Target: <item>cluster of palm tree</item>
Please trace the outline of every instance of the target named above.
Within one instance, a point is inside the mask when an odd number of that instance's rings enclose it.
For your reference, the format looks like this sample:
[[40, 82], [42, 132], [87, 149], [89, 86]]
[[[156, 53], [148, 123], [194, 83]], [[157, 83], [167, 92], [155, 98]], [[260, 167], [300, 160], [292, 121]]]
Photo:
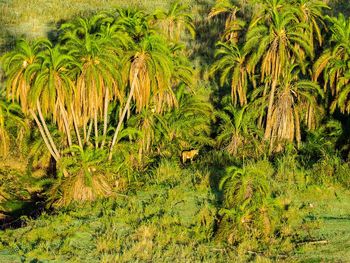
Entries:
[[[2, 66], [6, 79], [6, 85], [0, 95], [0, 143], [2, 155], [6, 155], [15, 143], [17, 148], [25, 139], [32, 141], [36, 138], [41, 138], [40, 142], [31, 143], [30, 154], [35, 152], [58, 167], [58, 173], [63, 181], [73, 174], [77, 175], [75, 184], [100, 185], [106, 188], [100, 174], [108, 173], [102, 164], [111, 160], [117, 173], [125, 172], [129, 176], [133, 168], [143, 169], [154, 159], [159, 157], [178, 158], [182, 150], [194, 149], [215, 145], [214, 134], [217, 147], [224, 148], [231, 155], [245, 157], [258, 157], [263, 154], [281, 151], [287, 143], [295, 143], [299, 146], [305, 133], [316, 129], [327, 111], [350, 113], [350, 19], [340, 15], [336, 18], [325, 15], [329, 8], [322, 0], [217, 0], [209, 15], [210, 20], [216, 17], [224, 20], [221, 38], [216, 45], [215, 60], [211, 65], [210, 74], [222, 86], [230, 89], [230, 95], [218, 101], [220, 110], [213, 114], [213, 107], [210, 103], [210, 90], [203, 88], [195, 78], [201, 74], [193, 69], [185, 41], [195, 37], [195, 27], [191, 16], [180, 2], [174, 2], [168, 11], [160, 10], [151, 13], [130, 9], [119, 9], [73, 20], [62, 24], [58, 29], [56, 38], [52, 40], [44, 39], [34, 41], [20, 40], [15, 48], [2, 57]], [[217, 127], [211, 127], [215, 116], [217, 120]], [[76, 161], [71, 163], [67, 158], [72, 158]], [[88, 199], [95, 199], [90, 193]]]
[[[7, 97], [20, 104], [23, 113], [30, 116], [35, 121], [45, 143], [53, 158], [58, 162], [66, 145], [58, 147], [48, 126], [54, 124], [59, 132], [64, 135], [69, 147], [76, 143], [83, 149], [91, 144], [98, 148], [109, 147], [111, 157], [121, 129], [127, 116], [132, 111], [139, 113], [146, 108], [151, 108], [155, 114], [177, 107], [178, 102], [174, 92], [181, 84], [192, 89], [192, 70], [183, 53], [183, 45], [169, 39], [183, 22], [178, 14], [178, 20], [170, 22], [177, 26], [171, 31], [162, 32], [163, 24], [171, 19], [171, 15], [157, 11], [157, 15], [151, 15], [138, 11], [120, 9], [113, 13], [101, 13], [89, 18], [79, 18], [73, 22], [65, 23], [60, 27], [58, 39], [54, 43], [46, 39], [33, 42], [21, 40], [14, 50], [4, 55], [3, 64], [7, 78]], [[191, 29], [191, 19], [184, 20]]]
[[[217, 0], [208, 17], [225, 16], [225, 29], [219, 42], [215, 53], [216, 59], [211, 68], [212, 75], [218, 76], [221, 86], [230, 86], [232, 102], [236, 107], [248, 107], [245, 111], [259, 112], [254, 122], [265, 131], [262, 140], [268, 143], [270, 152], [282, 150], [285, 143], [295, 142], [299, 145], [302, 137], [303, 127], [310, 131], [316, 128], [321, 120], [325, 108], [333, 111], [338, 108], [344, 112], [349, 112], [349, 54], [350, 20], [341, 15], [337, 18], [326, 16], [325, 12], [330, 8], [321, 0], [250, 0], [246, 1], [232, 0]], [[234, 143], [227, 140], [228, 145]], [[233, 141], [238, 136], [232, 136]]]
[[[6, 78], [5, 94], [2, 98], [0, 113], [0, 133], [2, 150], [7, 152], [9, 145], [8, 134], [5, 123], [14, 109], [19, 110], [17, 116], [28, 123], [34, 124], [44, 143], [51, 161], [58, 165], [59, 173], [66, 177], [70, 176], [66, 158], [75, 158], [80, 172], [72, 172], [89, 178], [97, 168], [80, 161], [92, 151], [101, 159], [99, 152], [104, 151], [105, 161], [119, 160], [121, 155], [124, 162], [128, 161], [133, 152], [137, 152], [137, 162], [142, 164], [145, 155], [159, 155], [178, 156], [182, 150], [210, 143], [210, 117], [212, 110], [206, 90], [197, 89], [193, 68], [190, 63], [183, 39], [194, 36], [194, 28], [191, 17], [180, 2], [174, 2], [168, 11], [158, 10], [151, 14], [139, 10], [125, 9], [118, 9], [112, 12], [101, 12], [86, 18], [79, 18], [61, 25], [54, 40], [42, 39], [34, 41], [20, 40], [15, 48], [3, 56], [2, 63]], [[5, 108], [9, 105], [20, 105], [13, 109]], [[127, 148], [124, 142], [129, 142]]]
[[[210, 20], [217, 16], [224, 21], [223, 25], [224, 29], [216, 46], [214, 62], [211, 66], [210, 74], [225, 90], [228, 95], [221, 100], [221, 108], [216, 115], [218, 119], [217, 136], [217, 145], [240, 161], [240, 165], [228, 168], [225, 176], [220, 179], [219, 187], [222, 191], [222, 208], [219, 213], [218, 236], [223, 235], [229, 243], [239, 246], [249, 239], [249, 249], [254, 246], [254, 241], [258, 240], [272, 247], [277, 232], [280, 239], [290, 240], [294, 222], [300, 220], [300, 210], [282, 205], [278, 188], [274, 185], [274, 181], [301, 186], [305, 184], [305, 174], [299, 171], [297, 157], [303, 160], [302, 167], [312, 169], [311, 176], [315, 182], [337, 177], [345, 166], [337, 155], [335, 146], [343, 131], [338, 122], [331, 118], [335, 110], [343, 121], [348, 116], [342, 115], [350, 112], [350, 18], [346, 18], [341, 14], [337, 17], [330, 17], [325, 14], [329, 8], [323, 1], [315, 0], [217, 0], [209, 15]], [[274, 155], [271, 159], [276, 161], [276, 170], [269, 162], [260, 160], [263, 155]], [[256, 163], [251, 163], [251, 159], [257, 159]], [[344, 179], [335, 179], [338, 183]], [[283, 192], [289, 187], [283, 186]]]

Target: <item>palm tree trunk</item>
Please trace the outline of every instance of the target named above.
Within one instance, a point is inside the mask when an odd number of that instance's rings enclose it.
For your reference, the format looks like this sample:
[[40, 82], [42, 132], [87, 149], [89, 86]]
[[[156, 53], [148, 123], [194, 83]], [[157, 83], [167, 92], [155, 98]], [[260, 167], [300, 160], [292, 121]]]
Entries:
[[94, 120], [95, 136], [95, 147], [97, 150], [98, 146], [98, 127], [97, 114], [97, 110], [95, 110], [94, 115]]
[[87, 122], [85, 121], [85, 117], [83, 117], [83, 137], [84, 145], [87, 141]]
[[42, 126], [39, 120], [33, 110], [29, 109], [31, 110], [29, 110], [35, 121], [39, 129], [39, 131], [43, 139], [45, 144], [49, 151], [51, 155], [55, 160], [56, 162], [58, 161], [58, 157], [57, 156], [53, 150], [46, 135]]
[[103, 140], [101, 144], [101, 148], [103, 148], [104, 145], [106, 140], [107, 127], [108, 115], [109, 96], [109, 92], [107, 87], [106, 89], [105, 99], [104, 108], [104, 119], [103, 136]]
[[135, 90], [136, 81], [138, 73], [138, 70], [136, 70], [134, 74], [133, 80], [131, 86], [130, 93], [121, 116], [118, 123], [117, 127], [114, 134], [110, 149], [110, 152], [108, 158], [109, 162], [112, 158], [112, 151], [116, 141], [118, 135], [127, 112], [130, 106], [131, 100], [133, 96], [133, 94]]
[[72, 147], [72, 143], [70, 131], [69, 127], [68, 120], [65, 110], [60, 100], [59, 102], [59, 106], [61, 111], [61, 115], [62, 115], [65, 128], [67, 136], [68, 143], [69, 147]]
[[86, 143], [88, 146], [90, 138], [92, 130], [93, 122], [92, 118], [90, 121], [90, 123], [88, 129], [86, 140]]
[[272, 122], [272, 115], [274, 99], [275, 92], [277, 84], [277, 80], [273, 80], [270, 93], [269, 100], [268, 110], [267, 114], [266, 123], [266, 127], [264, 137], [264, 139], [269, 139], [271, 135], [271, 131], [273, 123]]
[[73, 119], [73, 123], [75, 130], [79, 145], [81, 148], [82, 150], [83, 148], [83, 146], [81, 138], [78, 127], [78, 123], [77, 118], [75, 114], [74, 107], [73, 109], [73, 104], [71, 104], [71, 108]]
[[[262, 123], [264, 112], [264, 108], [263, 106], [259, 117], [258, 123], [258, 127], [260, 128], [262, 127]], [[266, 83], [265, 86], [263, 93], [263, 98], [266, 96], [267, 88], [268, 85]]]
[[37, 101], [37, 108], [40, 120], [41, 120], [42, 126], [51, 145], [53, 151], [57, 157], [58, 158], [60, 158], [60, 155], [55, 144], [51, 135], [48, 129], [44, 118], [42, 113], [40, 104], [38, 100]]
[[299, 148], [300, 146], [301, 138], [300, 123], [299, 112], [296, 106], [294, 109], [295, 119], [295, 123], [296, 135], [297, 147]]

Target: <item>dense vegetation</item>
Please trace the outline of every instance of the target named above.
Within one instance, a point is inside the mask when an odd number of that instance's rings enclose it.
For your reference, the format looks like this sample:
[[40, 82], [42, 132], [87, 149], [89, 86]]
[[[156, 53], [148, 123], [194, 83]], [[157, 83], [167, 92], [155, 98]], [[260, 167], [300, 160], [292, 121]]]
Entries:
[[[336, 254], [332, 246], [338, 243], [348, 252], [350, 236], [345, 234], [340, 241], [330, 234], [322, 236], [323, 212], [328, 208], [328, 216], [349, 220], [349, 213], [336, 207], [349, 200], [350, 172], [349, 157], [350, 69], [350, 20], [345, 2], [331, 3], [315, 0], [218, 0], [212, 1], [164, 4], [161, 8], [126, 7], [124, 3], [115, 8], [87, 10], [74, 18], [64, 17], [64, 21], [57, 21], [46, 37], [13, 36], [10, 29], [2, 49], [1, 66], [3, 77], [0, 95], [0, 212], [2, 223], [0, 258], [6, 261], [100, 261], [105, 262], [128, 261], [226, 261], [325, 259], [341, 261], [350, 257], [346, 252]], [[310, 247], [321, 244], [329, 246], [329, 254], [306, 254]]]

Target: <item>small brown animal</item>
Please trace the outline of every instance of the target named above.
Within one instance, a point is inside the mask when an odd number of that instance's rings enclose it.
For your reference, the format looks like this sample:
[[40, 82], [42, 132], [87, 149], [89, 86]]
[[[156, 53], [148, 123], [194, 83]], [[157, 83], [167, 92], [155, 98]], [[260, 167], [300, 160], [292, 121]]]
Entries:
[[182, 160], [183, 165], [189, 158], [192, 164], [193, 159], [197, 154], [198, 156], [199, 150], [194, 149], [194, 150], [187, 151], [183, 151], [181, 154]]

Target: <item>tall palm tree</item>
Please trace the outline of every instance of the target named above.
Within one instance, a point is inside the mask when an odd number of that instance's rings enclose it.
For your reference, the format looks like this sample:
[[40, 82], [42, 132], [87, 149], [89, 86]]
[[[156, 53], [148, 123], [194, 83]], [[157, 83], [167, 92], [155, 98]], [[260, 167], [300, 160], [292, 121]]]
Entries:
[[338, 96], [337, 97], [334, 101], [331, 107], [331, 110], [334, 111], [336, 107], [340, 107], [338, 108], [343, 112], [345, 112], [350, 113], [350, 67], [348, 64], [348, 68], [347, 72], [345, 72], [343, 77], [339, 78], [340, 85], [342, 86], [341, 91], [340, 91]]
[[170, 80], [170, 88], [166, 89], [159, 90], [158, 92], [154, 93], [151, 99], [151, 104], [155, 111], [155, 112], [160, 113], [171, 110], [175, 107], [178, 107], [178, 99], [175, 93], [180, 87], [184, 85], [193, 91], [197, 85], [192, 66], [189, 60], [186, 56], [184, 52], [185, 48], [184, 44], [171, 44], [169, 47], [171, 57], [170, 57], [173, 69]]
[[52, 119], [53, 123], [57, 123], [58, 129], [66, 135], [69, 146], [72, 146], [71, 131], [71, 121], [67, 111], [73, 93], [72, 70], [76, 67], [76, 63], [73, 57], [65, 53], [65, 51], [59, 46], [53, 46], [48, 42], [46, 48], [40, 51], [37, 56], [38, 58], [37, 63], [33, 64], [28, 67], [28, 71], [35, 75], [30, 89], [28, 95], [30, 102], [32, 115], [38, 114], [39, 119], [46, 134], [47, 139], [50, 143], [52, 150], [55, 154], [56, 158], [59, 158], [60, 154], [47, 126], [45, 118]]
[[169, 47], [166, 42], [161, 36], [155, 34], [151, 34], [142, 38], [142, 40], [135, 46], [135, 50], [131, 51], [128, 57], [123, 58], [123, 67], [128, 76], [130, 90], [125, 104], [113, 137], [110, 149], [109, 159], [112, 159], [112, 151], [117, 137], [125, 118], [127, 112], [130, 108], [130, 103], [133, 98], [135, 102], [136, 112], [140, 112], [143, 108], [148, 107], [149, 102], [151, 97], [151, 93], [160, 94], [172, 87], [170, 82], [173, 71], [173, 64], [171, 59], [171, 55]]
[[217, 45], [218, 48], [215, 52], [215, 56], [217, 59], [213, 64], [211, 68], [211, 72], [212, 74], [219, 71], [221, 72], [220, 81], [220, 85], [223, 86], [225, 82], [229, 81], [231, 88], [231, 97], [234, 104], [236, 105], [238, 101], [241, 106], [247, 104], [248, 75], [246, 67], [246, 60], [244, 52], [239, 47], [234, 44], [225, 43], [219, 42]]
[[[40, 103], [32, 103], [29, 98], [29, 94], [31, 91], [31, 86], [34, 82], [37, 75], [41, 68], [42, 59], [39, 58], [39, 54], [51, 44], [46, 40], [40, 40], [34, 43], [24, 40], [20, 40], [17, 44], [14, 50], [4, 55], [2, 62], [3, 62], [5, 73], [8, 78], [6, 92], [7, 90], [7, 96], [14, 101], [18, 101], [21, 105], [22, 111], [26, 114], [30, 113], [36, 123], [44, 141], [50, 153], [54, 159], [58, 160], [60, 155], [54, 142], [49, 132], [41, 110]], [[35, 112], [35, 111], [39, 113], [39, 119]]]
[[295, 140], [299, 146], [301, 139], [301, 128], [300, 128], [302, 120], [305, 120], [306, 124], [312, 127], [314, 123], [309, 123], [309, 116], [310, 106], [313, 110], [317, 109], [318, 98], [323, 98], [323, 92], [317, 83], [307, 80], [300, 79], [300, 71], [296, 65], [291, 65], [282, 76], [282, 80], [277, 84], [276, 99], [272, 106], [272, 112], [271, 117], [272, 121], [272, 125], [269, 136], [270, 140], [270, 150], [279, 151], [282, 149], [283, 142], [291, 142]]
[[98, 120], [103, 118], [103, 130], [101, 147], [104, 146], [107, 133], [109, 104], [112, 99], [122, 100], [123, 96], [121, 75], [119, 69], [119, 56], [121, 52], [121, 47], [129, 41], [127, 34], [118, 33], [118, 27], [111, 25], [113, 21], [107, 20], [105, 16], [97, 15], [88, 19], [79, 18], [76, 22], [64, 24], [61, 28], [64, 32], [61, 40], [67, 47], [70, 51], [70, 54], [76, 58], [80, 65], [80, 69], [77, 77], [76, 86], [76, 91], [74, 94], [74, 100], [70, 106], [74, 119], [74, 124], [80, 147], [83, 148], [83, 144], [80, 135], [80, 128], [83, 127], [84, 142], [88, 144], [88, 125], [89, 121], [94, 124], [95, 140], [95, 146], [98, 147], [99, 135]]
[[275, 101], [276, 90], [277, 86], [286, 70], [290, 61], [294, 60], [304, 72], [305, 68], [304, 54], [309, 57], [313, 57], [313, 50], [303, 29], [307, 26], [303, 23], [300, 23], [293, 9], [282, 9], [282, 2], [279, 0], [273, 0], [272, 4], [274, 3], [273, 9], [266, 11], [268, 15], [265, 12], [262, 18], [257, 17], [252, 23], [246, 36], [247, 40], [244, 47], [244, 51], [248, 54], [249, 58], [247, 64], [247, 70], [251, 75], [255, 74], [256, 66], [260, 64], [260, 75], [262, 84], [267, 80], [270, 86], [270, 90], [265, 90], [264, 94], [269, 94], [269, 99], [266, 120], [265, 139], [269, 139], [271, 135], [271, 131], [273, 124], [272, 114]]
[[38, 53], [41, 48], [44, 41], [40, 40], [36, 42], [31, 42], [21, 39], [17, 43], [15, 49], [9, 52], [4, 55], [1, 62], [7, 78], [6, 85], [6, 91], [7, 97], [13, 101], [17, 101], [19, 102], [24, 113], [28, 113], [29, 107], [27, 99], [31, 81], [30, 76], [28, 76], [28, 66], [29, 66], [36, 62]]
[[336, 18], [327, 18], [331, 23], [330, 30], [332, 34], [330, 40], [330, 47], [326, 49], [313, 66], [314, 77], [317, 81], [323, 71], [324, 85], [324, 89], [329, 88], [332, 95], [335, 98], [331, 106], [331, 110], [334, 111], [338, 107], [343, 111], [350, 112], [349, 104], [348, 103], [349, 99], [348, 99], [350, 80], [349, 76], [350, 66], [349, 62], [350, 60], [350, 18], [346, 18], [341, 14]]

